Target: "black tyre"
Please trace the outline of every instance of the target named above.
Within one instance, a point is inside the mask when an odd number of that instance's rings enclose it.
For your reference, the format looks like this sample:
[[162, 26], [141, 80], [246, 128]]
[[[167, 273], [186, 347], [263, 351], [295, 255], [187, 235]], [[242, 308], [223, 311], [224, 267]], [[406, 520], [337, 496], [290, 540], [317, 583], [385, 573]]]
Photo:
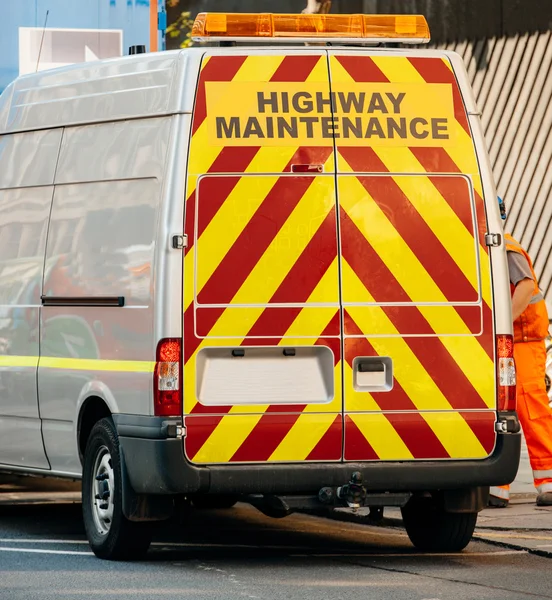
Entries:
[[152, 531], [151, 524], [131, 522], [124, 517], [122, 510], [122, 486], [120, 450], [117, 434], [111, 418], [103, 418], [94, 425], [87, 443], [84, 458], [82, 489], [82, 503], [84, 524], [88, 540], [93, 551], [100, 558], [111, 560], [130, 560], [139, 558], [145, 555], [151, 542]]
[[431, 499], [413, 499], [401, 510], [405, 529], [413, 545], [419, 550], [425, 552], [458, 552], [464, 549], [472, 538], [477, 519], [477, 513], [448, 513], [436, 506]]
[[200, 509], [228, 509], [233, 507], [238, 501], [238, 495], [205, 495], [203, 496], [197, 496], [192, 498], [192, 503], [195, 508]]

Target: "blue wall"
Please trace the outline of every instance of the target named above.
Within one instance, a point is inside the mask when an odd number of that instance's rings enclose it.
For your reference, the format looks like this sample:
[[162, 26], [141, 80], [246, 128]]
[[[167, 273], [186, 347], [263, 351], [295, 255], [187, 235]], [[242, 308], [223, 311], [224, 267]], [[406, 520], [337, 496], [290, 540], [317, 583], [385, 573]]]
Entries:
[[[49, 12], [47, 28], [118, 29], [123, 29], [123, 51], [126, 55], [129, 46], [144, 43], [149, 50], [150, 0], [0, 0], [0, 93], [19, 73], [19, 27], [43, 27], [47, 9]], [[157, 0], [160, 8], [164, 5], [164, 0]]]

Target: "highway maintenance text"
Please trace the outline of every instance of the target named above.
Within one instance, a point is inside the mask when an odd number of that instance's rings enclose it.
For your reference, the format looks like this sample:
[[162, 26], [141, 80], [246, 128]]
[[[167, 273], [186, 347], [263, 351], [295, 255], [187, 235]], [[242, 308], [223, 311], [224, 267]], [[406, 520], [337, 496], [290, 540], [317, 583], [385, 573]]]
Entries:
[[[309, 145], [329, 145], [335, 139], [344, 145], [354, 145], [360, 142], [382, 145], [448, 145], [453, 135], [454, 116], [450, 86], [436, 84], [401, 86], [407, 89], [401, 90], [397, 84], [347, 85], [348, 89], [325, 90], [319, 89], [281, 89], [280, 84], [265, 84], [261, 90], [258, 84], [254, 90], [239, 83], [218, 85], [211, 81], [208, 85], [208, 117], [211, 121], [210, 132], [211, 142], [220, 145], [291, 145], [295, 141]], [[229, 88], [234, 90], [232, 101], [227, 94]], [[212, 92], [219, 93], [218, 98]]]

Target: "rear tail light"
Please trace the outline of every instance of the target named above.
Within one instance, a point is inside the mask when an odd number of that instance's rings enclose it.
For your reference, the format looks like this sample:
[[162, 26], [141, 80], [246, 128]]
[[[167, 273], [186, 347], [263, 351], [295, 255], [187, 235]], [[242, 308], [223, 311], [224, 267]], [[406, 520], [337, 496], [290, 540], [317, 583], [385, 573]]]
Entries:
[[497, 351], [497, 358], [498, 360], [497, 369], [498, 407], [498, 411], [511, 412], [516, 410], [516, 373], [514, 357], [514, 345], [513, 336], [509, 335], [496, 335]]
[[160, 341], [157, 348], [156, 363], [154, 373], [154, 414], [157, 416], [181, 416], [183, 411], [182, 401], [181, 378], [182, 339], [178, 338], [167, 338]]

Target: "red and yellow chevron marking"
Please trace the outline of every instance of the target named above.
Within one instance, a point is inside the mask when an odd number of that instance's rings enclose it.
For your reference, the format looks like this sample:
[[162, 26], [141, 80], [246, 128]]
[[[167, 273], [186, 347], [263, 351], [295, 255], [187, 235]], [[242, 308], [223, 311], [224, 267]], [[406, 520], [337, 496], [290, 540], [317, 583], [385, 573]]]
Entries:
[[483, 456], [488, 456], [493, 452], [495, 444], [494, 424], [495, 420], [493, 412], [471, 412], [457, 414], [449, 412], [419, 413], [406, 412], [386, 413], [369, 413], [345, 415], [345, 461], [353, 461], [447, 459], [451, 457], [458, 459], [473, 459], [478, 448], [473, 442], [475, 437], [483, 449]]
[[[466, 115], [453, 72], [442, 59], [411, 59], [391, 56], [371, 57], [356, 56], [330, 56], [331, 79], [335, 83], [380, 82], [412, 84], [451, 83], [455, 118], [455, 144], [444, 147], [387, 147], [381, 146], [345, 147], [337, 138], [338, 194], [341, 208], [342, 276], [343, 301], [345, 306], [345, 460], [403, 460], [425, 458], [483, 458], [493, 452], [495, 441], [494, 343], [489, 261], [483, 238], [486, 226], [478, 167]], [[394, 388], [389, 392], [367, 393], [354, 390], [352, 366], [355, 356], [391, 356], [394, 366]], [[470, 187], [468, 178], [431, 173], [459, 173], [470, 176], [475, 189], [476, 221], [471, 208]], [[389, 174], [373, 176], [358, 173]]]
[[[404, 84], [452, 84], [453, 142], [442, 147], [386, 145], [345, 146], [336, 138], [338, 176], [335, 190], [333, 139], [320, 145], [267, 144], [259, 134], [249, 144], [219, 145], [210, 143], [213, 125], [207, 114], [207, 96], [215, 89], [224, 96], [225, 82], [239, 83], [247, 91], [250, 83], [290, 83], [273, 89], [301, 89], [296, 83], [317, 84], [310, 90], [330, 89], [328, 58], [323, 51], [285, 56], [212, 56], [203, 63], [198, 89], [190, 155], [185, 229], [191, 243], [185, 254], [184, 299], [184, 390], [187, 433], [184, 444], [188, 458], [198, 464], [223, 463], [484, 458], [494, 448], [494, 350], [489, 264], [482, 236], [486, 230], [479, 175], [467, 119], [451, 69], [440, 59], [407, 59], [403, 57], [329, 56], [332, 85], [351, 90], [358, 82]], [[204, 406], [196, 400], [196, 360], [202, 348], [248, 346], [308, 346], [325, 345], [333, 350], [335, 396], [329, 404], [294, 405], [276, 404]], [[394, 364], [394, 387], [390, 392], [368, 393], [354, 390], [352, 364], [356, 356], [391, 356]], [[324, 164], [323, 175], [290, 175], [294, 164]], [[476, 219], [474, 226], [469, 179], [473, 182]], [[341, 361], [341, 330], [345, 332], [345, 361]], [[339, 227], [342, 253], [338, 256], [337, 232]], [[345, 319], [340, 318], [340, 287]]]
[[[193, 243], [186, 251], [184, 292], [185, 370], [186, 455], [195, 463], [319, 461], [340, 461], [342, 452], [342, 400], [337, 233], [335, 202], [334, 157], [332, 147], [282, 146], [277, 148], [250, 146], [212, 148], [207, 142], [208, 121], [204, 107], [194, 118], [186, 211], [186, 232]], [[250, 346], [300, 346], [325, 345], [334, 352], [335, 398], [328, 404], [292, 406], [259, 404], [252, 406], [203, 406], [196, 401], [196, 358], [205, 346]], [[211, 57], [201, 71], [197, 102], [205, 107], [205, 84], [210, 81], [328, 82], [327, 57], [321, 52], [306, 55], [233, 57], [227, 64], [226, 57]], [[277, 172], [291, 174], [292, 164], [323, 164], [326, 176], [278, 176]]]
[[[355, 147], [352, 151], [358, 159], [354, 169], [358, 172], [381, 172], [381, 162], [385, 165], [383, 171], [418, 173], [460, 173], [471, 176], [475, 192], [477, 220], [480, 237], [480, 251], [487, 253], [484, 237], [486, 230], [485, 212], [482, 199], [483, 193], [477, 158], [474, 149], [467, 117], [458, 86], [450, 61], [446, 58], [411, 58], [395, 56], [335, 56], [330, 56], [330, 64], [332, 83], [377, 82], [411, 84], [450, 84], [453, 96], [454, 109], [456, 120], [454, 124], [455, 144], [446, 146], [424, 147], [380, 147], [374, 146], [373, 151], [365, 147]], [[456, 212], [464, 224], [471, 223], [471, 215], [463, 212]], [[338, 169], [342, 170], [341, 157], [345, 149], [338, 144]], [[484, 281], [484, 287], [490, 287], [490, 283]], [[450, 202], [451, 194], [444, 195]], [[439, 190], [438, 180], [433, 182]], [[374, 158], [380, 160], [374, 164]]]

